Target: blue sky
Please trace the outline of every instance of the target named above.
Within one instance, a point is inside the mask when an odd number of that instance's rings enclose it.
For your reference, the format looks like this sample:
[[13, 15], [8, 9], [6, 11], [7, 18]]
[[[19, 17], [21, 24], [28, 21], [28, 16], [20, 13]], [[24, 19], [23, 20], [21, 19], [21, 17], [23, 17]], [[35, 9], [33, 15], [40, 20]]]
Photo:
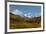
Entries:
[[[41, 6], [35, 6], [23, 5], [10, 5], [10, 11], [12, 11], [16, 10], [16, 9], [20, 11], [24, 14], [29, 14], [31, 16], [40, 16], [41, 14]], [[20, 15], [22, 15], [21, 13]]]

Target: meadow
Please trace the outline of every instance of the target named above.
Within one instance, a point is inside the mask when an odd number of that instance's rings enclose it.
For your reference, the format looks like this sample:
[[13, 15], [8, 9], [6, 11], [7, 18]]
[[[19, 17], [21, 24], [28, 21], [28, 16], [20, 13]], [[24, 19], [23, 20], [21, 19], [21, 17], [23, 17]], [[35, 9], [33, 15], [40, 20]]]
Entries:
[[22, 17], [18, 15], [13, 15], [15, 14], [10, 13], [10, 27], [9, 25], [10, 29], [16, 29], [27, 28], [37, 28], [41, 27], [41, 16], [29, 18], [25, 17]]

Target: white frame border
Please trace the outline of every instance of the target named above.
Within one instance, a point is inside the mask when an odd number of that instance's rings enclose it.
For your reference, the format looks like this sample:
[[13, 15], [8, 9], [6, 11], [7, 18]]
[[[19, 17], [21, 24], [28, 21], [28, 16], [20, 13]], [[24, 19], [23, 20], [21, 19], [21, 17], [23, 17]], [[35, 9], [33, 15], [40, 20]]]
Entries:
[[[26, 3], [21, 3], [11, 2], [7, 2], [7, 32], [15, 32], [26, 31], [32, 31], [43, 30], [43, 4], [38, 4]], [[9, 6], [10, 4], [19, 5], [32, 5], [37, 6], [41, 6], [41, 28], [33, 28], [21, 29], [9, 29]]]

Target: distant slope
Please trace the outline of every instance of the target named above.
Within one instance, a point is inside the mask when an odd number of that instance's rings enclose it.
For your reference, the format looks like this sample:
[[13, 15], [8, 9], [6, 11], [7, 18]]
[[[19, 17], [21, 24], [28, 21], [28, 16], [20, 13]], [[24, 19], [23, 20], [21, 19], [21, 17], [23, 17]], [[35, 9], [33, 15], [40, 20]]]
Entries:
[[14, 23], [19, 22], [20, 22], [24, 20], [24, 18], [20, 17], [22, 16], [12, 14], [11, 12], [10, 15], [10, 23], [16, 22]]
[[24, 16], [25, 17], [18, 16], [20, 15], [15, 15], [11, 13], [10, 14], [10, 29], [22, 28], [37, 28], [41, 27], [41, 16], [29, 18]]
[[35, 22], [40, 23], [41, 21], [41, 16], [37, 17], [30, 18], [24, 17], [18, 16], [20, 15], [15, 15], [11, 13], [10, 14], [10, 22], [26, 22], [30, 23]]

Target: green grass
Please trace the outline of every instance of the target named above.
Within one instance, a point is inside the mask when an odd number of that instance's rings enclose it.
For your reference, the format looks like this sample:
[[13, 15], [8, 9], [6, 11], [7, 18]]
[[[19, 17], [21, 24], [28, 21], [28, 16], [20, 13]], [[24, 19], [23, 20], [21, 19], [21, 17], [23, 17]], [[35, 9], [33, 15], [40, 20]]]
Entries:
[[41, 26], [40, 24], [36, 23], [20, 23], [18, 24], [10, 24], [10, 29], [15, 29], [18, 28], [16, 29], [21, 28], [37, 28]]
[[10, 29], [14, 29], [23, 28], [37, 28], [41, 27], [41, 16], [32, 18], [23, 18], [17, 15], [10, 14]]

